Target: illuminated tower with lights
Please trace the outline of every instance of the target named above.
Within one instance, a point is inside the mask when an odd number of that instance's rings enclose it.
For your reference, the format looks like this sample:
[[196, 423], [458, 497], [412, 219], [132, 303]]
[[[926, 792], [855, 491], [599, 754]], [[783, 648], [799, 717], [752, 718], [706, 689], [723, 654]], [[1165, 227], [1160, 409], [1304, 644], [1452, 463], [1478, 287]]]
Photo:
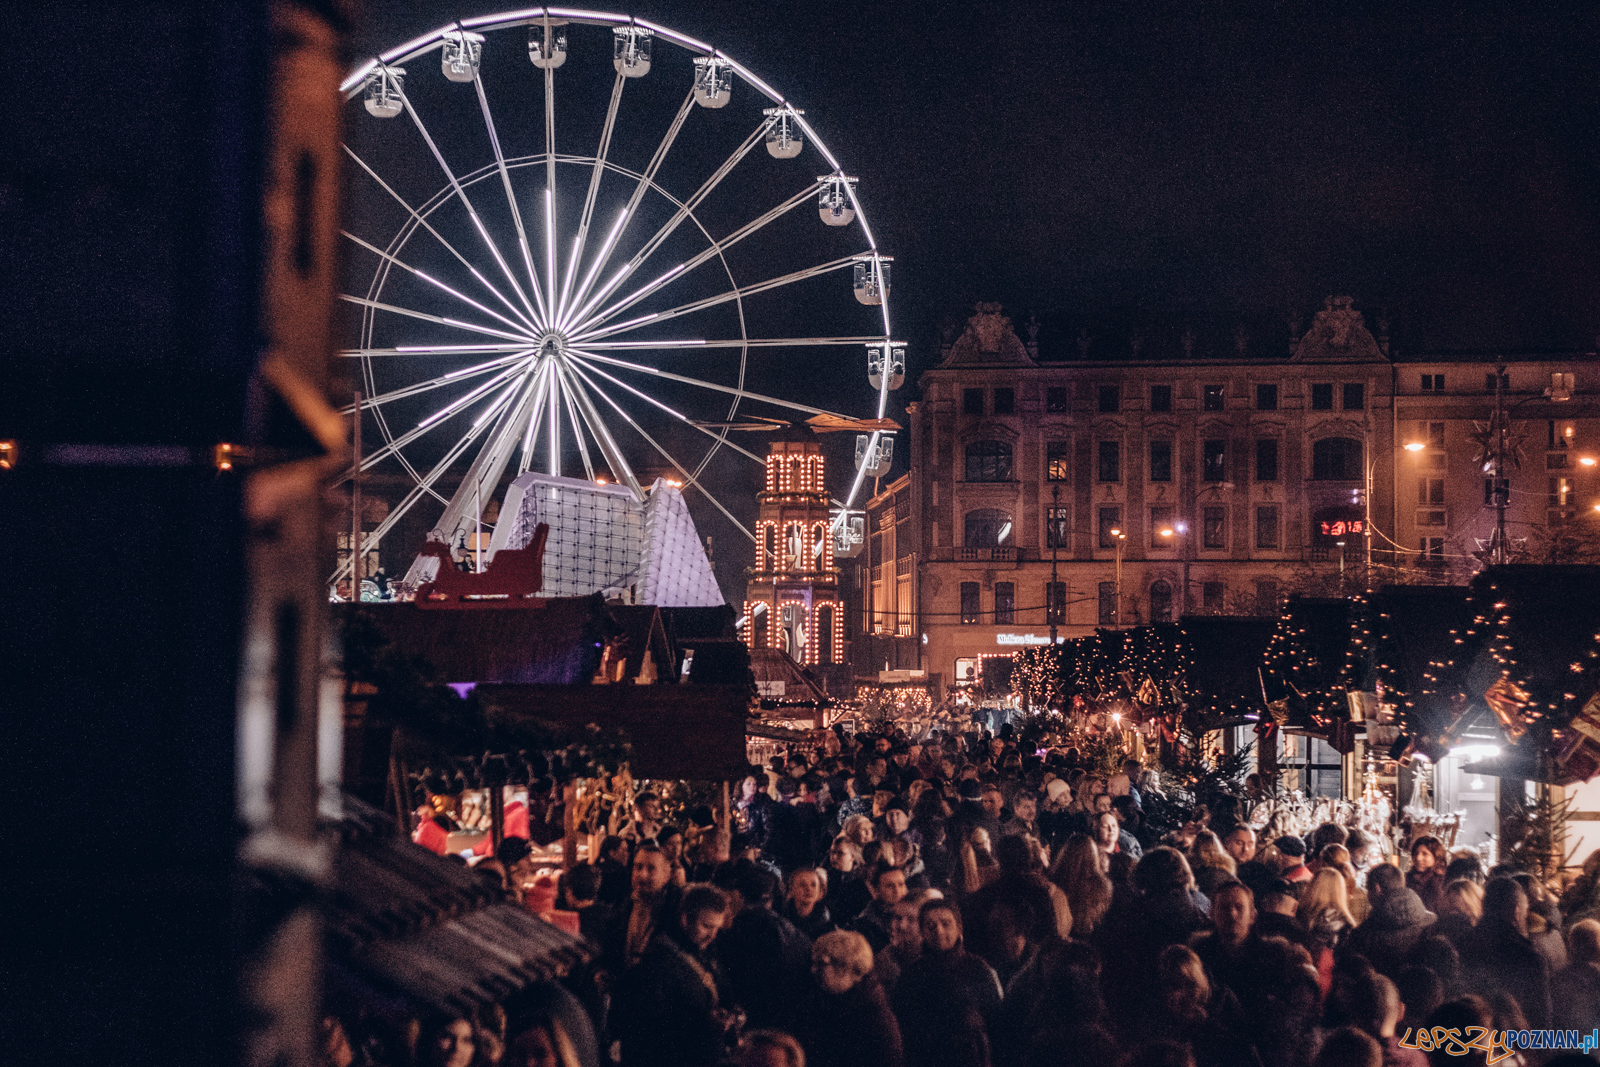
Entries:
[[817, 443], [807, 434], [805, 439], [773, 442], [766, 462], [765, 487], [758, 499], [756, 560], [747, 588], [740, 636], [753, 648], [766, 647], [781, 649], [802, 665], [821, 666], [844, 663], [843, 616], [834, 561], [833, 539], [829, 535], [829, 512], [823, 457]]

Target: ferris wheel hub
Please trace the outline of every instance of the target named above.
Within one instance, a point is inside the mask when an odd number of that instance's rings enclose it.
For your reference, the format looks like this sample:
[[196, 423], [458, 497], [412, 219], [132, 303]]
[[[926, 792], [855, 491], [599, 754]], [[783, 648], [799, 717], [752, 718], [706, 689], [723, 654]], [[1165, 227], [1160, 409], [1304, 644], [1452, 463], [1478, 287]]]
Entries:
[[539, 358], [565, 356], [569, 342], [566, 334], [562, 331], [553, 329], [542, 332], [537, 341]]

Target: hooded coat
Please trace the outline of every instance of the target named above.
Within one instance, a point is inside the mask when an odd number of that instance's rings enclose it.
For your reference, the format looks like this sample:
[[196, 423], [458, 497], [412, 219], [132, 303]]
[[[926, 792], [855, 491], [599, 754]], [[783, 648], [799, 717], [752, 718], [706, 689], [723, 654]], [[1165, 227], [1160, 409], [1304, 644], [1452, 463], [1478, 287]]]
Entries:
[[1349, 937], [1343, 946], [1345, 954], [1361, 955], [1370, 961], [1375, 969], [1393, 980], [1400, 974], [1420, 939], [1428, 934], [1438, 916], [1425, 907], [1419, 895], [1410, 888], [1400, 887], [1380, 897], [1372, 906], [1367, 918]]

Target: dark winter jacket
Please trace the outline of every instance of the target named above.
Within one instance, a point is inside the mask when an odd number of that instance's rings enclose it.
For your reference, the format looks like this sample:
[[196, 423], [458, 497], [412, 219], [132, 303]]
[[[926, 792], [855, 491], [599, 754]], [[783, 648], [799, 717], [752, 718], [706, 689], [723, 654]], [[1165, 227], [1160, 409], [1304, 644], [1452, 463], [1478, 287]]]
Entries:
[[998, 1017], [1003, 995], [994, 970], [980, 958], [959, 948], [949, 953], [924, 952], [919, 959], [905, 968], [895, 989], [894, 1006], [904, 1040], [907, 1067], [986, 1067], [990, 1062], [989, 1030]]
[[834, 995], [812, 986], [804, 998], [794, 1033], [805, 1051], [807, 1067], [902, 1067], [904, 1061], [901, 1031], [884, 989], [874, 974], [869, 973], [844, 994]]
[[611, 1016], [614, 1034], [621, 1043], [623, 1067], [708, 1067], [719, 1059], [723, 1044], [723, 1031], [716, 1017], [719, 1001], [713, 964], [701, 955], [676, 931], [656, 936], [638, 965], [622, 975], [613, 998]]
[[1343, 946], [1343, 954], [1362, 955], [1380, 972], [1394, 980], [1404, 969], [1410, 955], [1421, 938], [1430, 932], [1438, 917], [1426, 908], [1416, 892], [1408, 888], [1398, 888], [1379, 898], [1373, 905], [1366, 920], [1352, 933]]
[[1506, 924], [1486, 918], [1475, 928], [1471, 937], [1464, 940], [1460, 953], [1463, 971], [1469, 982], [1480, 988], [1506, 992], [1516, 998], [1531, 1026], [1547, 1027], [1552, 1014], [1550, 972], [1547, 960], [1536, 949], [1528, 938]]
[[742, 910], [716, 941], [714, 951], [726, 981], [730, 999], [746, 1011], [749, 1028], [790, 1029], [795, 1004], [793, 993], [808, 982], [811, 959], [811, 941], [786, 920], [765, 906], [751, 906]]

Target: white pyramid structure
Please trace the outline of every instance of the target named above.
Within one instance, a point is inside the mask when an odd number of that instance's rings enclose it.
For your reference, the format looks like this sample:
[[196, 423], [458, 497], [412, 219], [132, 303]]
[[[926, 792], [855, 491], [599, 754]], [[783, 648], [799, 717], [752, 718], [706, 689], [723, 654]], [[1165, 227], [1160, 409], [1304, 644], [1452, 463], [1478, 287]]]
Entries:
[[490, 546], [491, 554], [503, 547], [521, 548], [530, 543], [540, 522], [550, 526], [544, 554], [542, 597], [568, 597], [603, 592], [631, 603], [670, 607], [720, 606], [725, 603], [680, 489], [658, 478], [640, 504], [626, 487], [528, 472], [514, 480], [509, 487]]

